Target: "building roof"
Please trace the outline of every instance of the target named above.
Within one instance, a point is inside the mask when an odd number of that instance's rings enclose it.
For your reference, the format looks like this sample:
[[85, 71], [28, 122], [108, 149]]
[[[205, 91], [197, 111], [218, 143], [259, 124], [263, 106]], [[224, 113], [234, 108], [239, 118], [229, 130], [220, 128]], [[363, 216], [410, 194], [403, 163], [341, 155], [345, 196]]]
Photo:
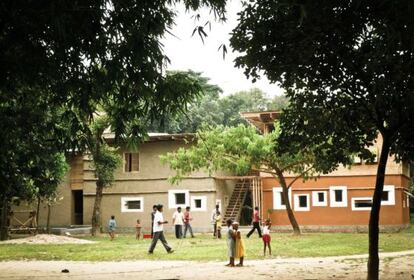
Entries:
[[266, 125], [273, 124], [275, 120], [279, 119], [281, 114], [281, 111], [262, 111], [258, 112], [242, 112], [239, 114], [251, 124], [258, 128], [261, 132], [264, 132], [265, 130]]
[[[182, 141], [187, 140], [191, 141], [194, 139], [195, 135], [194, 133], [182, 133], [178, 134], [158, 133], [148, 133], [148, 139], [145, 140], [145, 142], [149, 142], [168, 141]], [[105, 139], [110, 141], [115, 139], [115, 134], [112, 132], [106, 132], [102, 135]]]

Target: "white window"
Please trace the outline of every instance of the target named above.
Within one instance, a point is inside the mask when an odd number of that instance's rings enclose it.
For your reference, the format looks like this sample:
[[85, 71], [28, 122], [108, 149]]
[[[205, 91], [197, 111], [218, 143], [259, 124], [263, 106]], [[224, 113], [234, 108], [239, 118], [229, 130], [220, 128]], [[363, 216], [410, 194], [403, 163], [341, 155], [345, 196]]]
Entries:
[[191, 196], [191, 211], [207, 211], [207, 200], [206, 196]]
[[[282, 193], [282, 188], [280, 187], [274, 187], [273, 190], [273, 209], [281, 210], [282, 209], [286, 209], [286, 204], [283, 198]], [[291, 190], [290, 188], [288, 192], [289, 202], [291, 202]]]
[[121, 197], [121, 212], [143, 212], [144, 206], [144, 201], [143, 197]]
[[295, 194], [294, 197], [294, 210], [297, 211], [309, 211], [310, 209], [310, 203], [309, 194]]
[[329, 188], [330, 196], [330, 206], [333, 207], [347, 207], [347, 187], [345, 186], [333, 186]]
[[395, 205], [395, 187], [392, 185], [384, 185], [383, 191], [381, 199], [381, 205]]
[[327, 191], [313, 191], [312, 194], [312, 205], [315, 206], [326, 206], [328, 205], [327, 200]]
[[351, 206], [352, 210], [355, 211], [370, 211], [372, 206], [372, 197], [353, 197], [351, 200], [352, 205]]
[[169, 208], [175, 208], [180, 207], [184, 208], [189, 205], [189, 191], [187, 190], [169, 190], [168, 192], [168, 196]]

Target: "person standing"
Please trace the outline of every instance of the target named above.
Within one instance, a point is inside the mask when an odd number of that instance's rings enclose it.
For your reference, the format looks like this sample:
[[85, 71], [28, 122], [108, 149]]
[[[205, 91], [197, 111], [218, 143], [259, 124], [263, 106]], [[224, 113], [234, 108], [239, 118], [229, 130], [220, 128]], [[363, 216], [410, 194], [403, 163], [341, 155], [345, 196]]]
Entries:
[[141, 235], [141, 224], [139, 219], [137, 219], [136, 228], [136, 239], [139, 240]]
[[152, 254], [159, 239], [161, 241], [164, 247], [168, 253], [173, 253], [174, 251], [168, 244], [165, 238], [163, 230], [163, 225], [168, 223], [168, 221], [164, 221], [163, 214], [162, 215], [163, 209], [163, 205], [159, 204], [156, 207], [157, 210], [154, 216], [153, 231], [153, 235], [154, 233], [148, 252], [150, 254]]
[[151, 239], [153, 236], [153, 231], [154, 217], [157, 210], [157, 205], [153, 205], [153, 211], [151, 213]]
[[221, 213], [219, 210], [216, 215], [216, 237], [219, 239], [221, 239], [221, 235], [222, 219]]
[[266, 254], [266, 247], [268, 247], [269, 251], [269, 255], [272, 255], [271, 250], [271, 243], [270, 245], [271, 240], [270, 231], [271, 225], [271, 221], [270, 219], [266, 219], [265, 223], [263, 227], [263, 237], [262, 237], [264, 245], [264, 250], [263, 248], [264, 257]]
[[255, 207], [253, 214], [252, 223], [253, 227], [252, 228], [247, 235], [247, 238], [249, 238], [252, 233], [253, 235], [254, 230], [257, 229], [259, 236], [260, 239], [262, 236], [260, 225], [260, 221], [261, 219], [259, 215], [259, 207]]
[[233, 234], [235, 241], [235, 254], [234, 259], [238, 258], [240, 263], [235, 266], [243, 266], [244, 259], [245, 255], [245, 248], [241, 233], [239, 229], [239, 223], [237, 222], [233, 222], [232, 227], [233, 225]]
[[115, 231], [117, 224], [115, 218], [115, 217], [116, 216], [112, 215], [110, 220], [108, 222], [108, 232], [110, 236], [110, 239], [112, 242], [115, 236]]
[[181, 207], [177, 207], [177, 209], [172, 218], [173, 218], [173, 223], [175, 227], [175, 234], [177, 239], [178, 239], [182, 238], [183, 234], [184, 217], [182, 211], [181, 212], [182, 208]]
[[213, 236], [216, 237], [216, 230], [217, 232], [216, 224], [217, 226], [216, 219], [217, 214], [219, 211], [219, 206], [218, 203], [215, 207], [215, 209], [213, 209], [211, 217], [211, 222], [213, 225]]
[[186, 234], [188, 229], [190, 233], [192, 238], [194, 238], [193, 232], [192, 229], [190, 222], [192, 219], [190, 212], [190, 207], [188, 206], [187, 205], [186, 210], [184, 213], [184, 233], [183, 237], [186, 238]]
[[232, 226], [233, 221], [230, 219], [229, 218], [226, 222], [227, 228], [228, 226], [227, 233], [227, 243], [228, 249], [229, 263], [225, 265], [227, 266], [234, 267], [235, 248], [235, 243], [234, 234]]

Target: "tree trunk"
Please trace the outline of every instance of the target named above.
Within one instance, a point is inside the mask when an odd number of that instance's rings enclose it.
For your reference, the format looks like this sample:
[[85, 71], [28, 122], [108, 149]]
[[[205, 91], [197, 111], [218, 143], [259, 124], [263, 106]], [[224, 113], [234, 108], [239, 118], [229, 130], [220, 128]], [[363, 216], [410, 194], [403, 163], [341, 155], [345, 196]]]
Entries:
[[47, 229], [47, 233], [50, 234], [50, 223], [51, 209], [51, 205], [49, 204], [47, 204], [47, 223], [46, 227]]
[[38, 197], [36, 215], [36, 225], [39, 225], [39, 216], [41, 199], [39, 195]]
[[98, 179], [96, 183], [96, 193], [95, 200], [92, 217], [92, 236], [96, 236], [97, 230], [100, 232], [101, 220], [101, 205], [103, 193], [103, 190], [104, 186], [100, 180]]
[[285, 178], [282, 171], [278, 169], [275, 169], [277, 176], [282, 188], [282, 195], [285, 202], [287, 214], [295, 235], [300, 235], [301, 233], [299, 226], [295, 217], [292, 209], [291, 206], [288, 193], [288, 189]]
[[372, 206], [369, 223], [369, 248], [368, 269], [368, 273], [367, 280], [379, 280], [379, 257], [378, 253], [379, 233], [379, 219], [381, 204], [381, 200], [383, 189], [384, 184], [385, 172], [389, 152], [390, 148], [390, 142], [388, 138], [383, 136], [383, 142], [377, 171], [375, 187]]
[[4, 197], [2, 203], [1, 208], [0, 227], [0, 240], [7, 240], [8, 238], [8, 226], [7, 222], [8, 214], [8, 199]]

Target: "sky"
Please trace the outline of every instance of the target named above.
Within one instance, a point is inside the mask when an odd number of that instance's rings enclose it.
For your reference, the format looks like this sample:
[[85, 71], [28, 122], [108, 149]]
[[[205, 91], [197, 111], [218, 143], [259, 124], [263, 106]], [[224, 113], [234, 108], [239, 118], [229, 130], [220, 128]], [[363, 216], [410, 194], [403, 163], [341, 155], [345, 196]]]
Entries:
[[[197, 72], [202, 72], [205, 77], [210, 78], [210, 83], [219, 85], [223, 90], [223, 94], [228, 95], [240, 91], [256, 87], [265, 92], [268, 97], [284, 93], [278, 86], [272, 84], [264, 77], [254, 83], [247, 79], [243, 73], [243, 69], [236, 68], [233, 61], [237, 54], [231, 52], [229, 44], [230, 32], [237, 24], [237, 12], [241, 10], [242, 6], [240, 0], [230, 0], [227, 9], [227, 22], [223, 23], [218, 23], [212, 20], [211, 29], [206, 29], [208, 36], [203, 42], [197, 34], [191, 35], [195, 26], [202, 25], [209, 19], [213, 17], [206, 8], [200, 12], [202, 19], [197, 23], [192, 17], [195, 13], [186, 13], [184, 8], [180, 5], [175, 6], [178, 14], [176, 24], [172, 30], [173, 36], [168, 34], [163, 41], [164, 47], [164, 51], [171, 61], [171, 64], [166, 68], [169, 70], [193, 70]], [[226, 44], [228, 51], [224, 61], [221, 51], [217, 50], [222, 43]]]

